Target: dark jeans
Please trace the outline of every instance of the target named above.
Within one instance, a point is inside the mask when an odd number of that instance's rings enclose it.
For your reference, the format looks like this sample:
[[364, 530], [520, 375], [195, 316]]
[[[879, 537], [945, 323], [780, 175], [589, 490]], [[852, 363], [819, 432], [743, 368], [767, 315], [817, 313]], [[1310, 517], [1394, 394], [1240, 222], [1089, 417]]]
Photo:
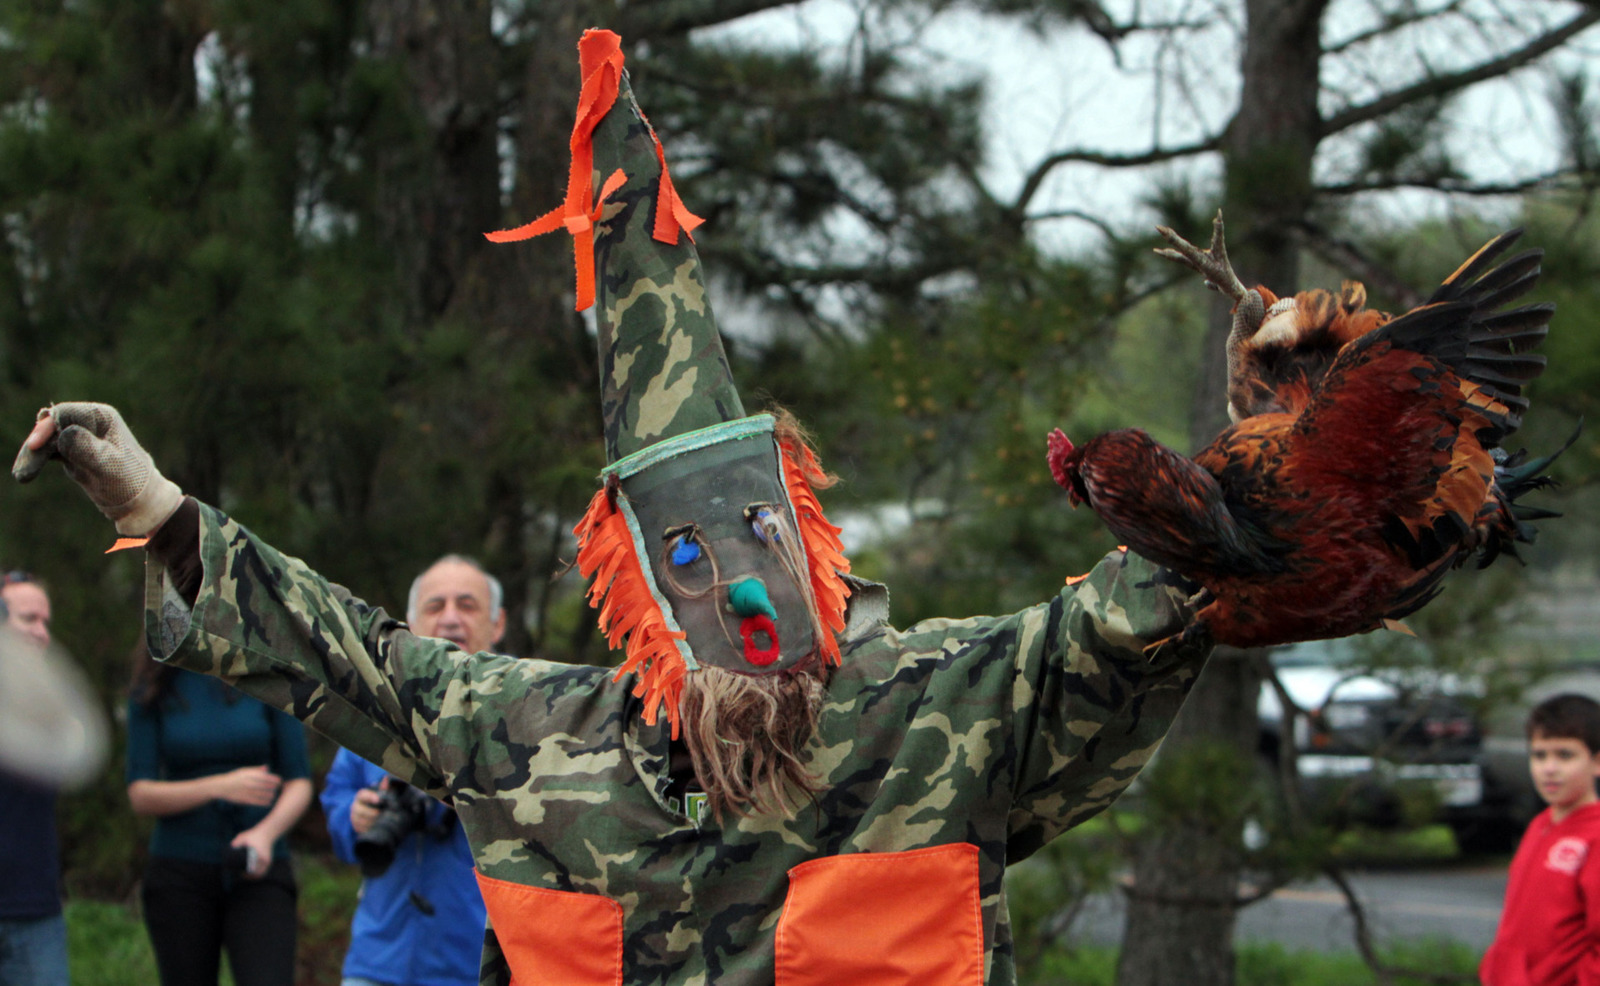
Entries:
[[62, 914], [35, 919], [0, 919], [0, 986], [69, 986], [69, 970], [66, 925]]
[[297, 889], [289, 860], [276, 860], [262, 879], [249, 879], [222, 866], [153, 856], [147, 867], [141, 892], [144, 918], [156, 958], [162, 986], [217, 986], [221, 950], [225, 947], [236, 986], [292, 986], [294, 979]]

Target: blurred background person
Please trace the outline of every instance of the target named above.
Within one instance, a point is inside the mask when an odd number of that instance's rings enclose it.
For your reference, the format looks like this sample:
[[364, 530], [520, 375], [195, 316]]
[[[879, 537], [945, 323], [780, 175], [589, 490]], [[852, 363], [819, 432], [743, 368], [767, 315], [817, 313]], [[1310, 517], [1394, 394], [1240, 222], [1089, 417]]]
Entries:
[[[337, 753], [320, 796], [335, 851], [343, 861], [361, 863], [365, 881], [351, 927], [351, 943], [343, 968], [343, 986], [477, 986], [486, 910], [476, 882], [470, 847], [453, 811], [345, 749]], [[407, 620], [417, 634], [451, 640], [467, 652], [487, 651], [499, 642], [506, 628], [500, 583], [469, 558], [448, 554], [415, 578], [408, 597]]]
[[56, 794], [94, 778], [104, 761], [108, 732], [102, 708], [76, 666], [58, 649], [51, 649], [51, 602], [44, 586], [22, 570], [0, 574], [0, 728], [0, 985], [67, 986], [69, 981], [66, 927], [60, 889], [60, 858], [56, 819]]
[[25, 571], [7, 571], [0, 579], [0, 599], [4, 600], [7, 612], [6, 626], [33, 639], [43, 648], [52, 643], [51, 628], [52, 615], [49, 596], [43, 585]]
[[142, 645], [137, 649], [128, 711], [127, 792], [134, 812], [157, 818], [140, 896], [162, 986], [216, 986], [222, 950], [226, 949], [235, 986], [290, 986], [294, 981], [297, 888], [285, 836], [309, 806], [313, 794], [304, 732], [299, 722], [248, 697], [220, 681], [154, 662]]

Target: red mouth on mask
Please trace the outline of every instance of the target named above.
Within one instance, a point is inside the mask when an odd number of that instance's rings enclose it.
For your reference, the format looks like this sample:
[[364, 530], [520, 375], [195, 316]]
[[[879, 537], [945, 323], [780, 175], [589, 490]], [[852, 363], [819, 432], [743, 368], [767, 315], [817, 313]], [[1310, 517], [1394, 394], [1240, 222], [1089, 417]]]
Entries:
[[[745, 660], [758, 667], [766, 667], [776, 662], [781, 654], [777, 629], [772, 620], [763, 613], [743, 618], [740, 625], [740, 632], [743, 642]], [[763, 633], [768, 644], [763, 648], [757, 644], [757, 637]]]

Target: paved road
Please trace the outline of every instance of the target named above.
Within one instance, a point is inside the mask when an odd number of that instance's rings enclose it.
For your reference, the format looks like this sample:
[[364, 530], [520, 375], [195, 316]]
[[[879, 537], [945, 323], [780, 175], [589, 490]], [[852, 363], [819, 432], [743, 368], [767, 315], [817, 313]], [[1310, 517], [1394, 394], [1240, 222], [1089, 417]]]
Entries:
[[[1432, 868], [1352, 872], [1350, 878], [1378, 942], [1447, 938], [1483, 950], [1493, 939], [1506, 883], [1506, 865], [1473, 864]], [[1342, 894], [1328, 881], [1316, 880], [1286, 888], [1239, 913], [1237, 941], [1276, 942], [1294, 950], [1347, 951], [1354, 949], [1353, 926]], [[1084, 943], [1119, 945], [1124, 921], [1123, 896], [1118, 892], [1093, 899], [1074, 927], [1073, 938]]]

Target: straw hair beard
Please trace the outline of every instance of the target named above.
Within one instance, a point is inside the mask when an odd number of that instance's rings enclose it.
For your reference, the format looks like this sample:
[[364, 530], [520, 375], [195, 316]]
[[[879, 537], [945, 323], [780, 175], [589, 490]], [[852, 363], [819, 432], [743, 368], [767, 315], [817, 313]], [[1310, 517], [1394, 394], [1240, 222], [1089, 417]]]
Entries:
[[708, 797], [708, 806], [719, 820], [726, 809], [740, 816], [755, 814], [789, 816], [819, 791], [822, 783], [807, 767], [800, 753], [815, 729], [826, 686], [813, 661], [789, 672], [765, 676], [747, 675], [705, 665], [685, 677], [681, 702], [681, 724], [694, 771]]

